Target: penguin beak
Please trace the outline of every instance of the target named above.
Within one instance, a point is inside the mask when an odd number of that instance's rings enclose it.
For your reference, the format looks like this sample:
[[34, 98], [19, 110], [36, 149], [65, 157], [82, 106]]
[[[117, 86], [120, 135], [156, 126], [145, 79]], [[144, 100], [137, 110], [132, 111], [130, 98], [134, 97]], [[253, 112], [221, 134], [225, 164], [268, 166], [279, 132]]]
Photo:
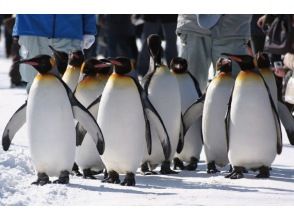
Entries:
[[110, 63], [116, 66], [122, 66], [122, 63], [118, 61], [113, 59], [109, 59]]
[[100, 63], [102, 64], [97, 64], [93, 67], [98, 68], [110, 67], [111, 65], [111, 63]]
[[57, 49], [54, 49], [51, 45], [47, 46], [51, 49], [54, 55], [55, 56], [60, 59], [62, 59], [62, 58], [60, 54], [62, 52], [55, 50]]
[[20, 64], [27, 64], [32, 66], [36, 66], [40, 65], [36, 62], [29, 60], [23, 59], [25, 60], [20, 60], [14, 63], [13, 65]]
[[233, 60], [237, 62], [242, 62], [242, 59], [240, 57], [226, 53], [224, 53], [220, 54], [228, 57]]

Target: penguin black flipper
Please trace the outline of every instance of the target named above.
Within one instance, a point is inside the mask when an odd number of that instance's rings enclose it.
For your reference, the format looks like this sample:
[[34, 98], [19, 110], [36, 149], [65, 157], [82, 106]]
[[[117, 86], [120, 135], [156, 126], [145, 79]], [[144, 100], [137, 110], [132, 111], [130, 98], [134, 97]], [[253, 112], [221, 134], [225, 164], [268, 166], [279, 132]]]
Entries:
[[183, 130], [184, 134], [185, 135], [189, 128], [202, 116], [204, 104], [205, 98], [205, 94], [204, 94], [191, 105], [185, 112], [183, 116], [184, 132]]
[[12, 116], [8, 122], [4, 130], [2, 137], [2, 142], [3, 150], [6, 151], [9, 149], [11, 142], [13, 138], [18, 131], [24, 124], [26, 121], [26, 114], [27, 100]]
[[154, 74], [154, 70], [153, 72], [147, 73], [143, 78], [141, 83], [143, 88], [146, 92], [148, 92], [148, 88], [152, 78]]
[[232, 99], [234, 88], [234, 86], [231, 91], [230, 97], [227, 105], [227, 110], [225, 116], [224, 123], [225, 121], [225, 129], [226, 137], [227, 147], [227, 151], [229, 151], [229, 140], [230, 124], [230, 119], [231, 105]]
[[[132, 77], [131, 77], [137, 86], [141, 99], [142, 105], [144, 110], [144, 114], [146, 114], [146, 118], [148, 122], [148, 126], [150, 131], [150, 124], [151, 122], [154, 126], [157, 132], [160, 141], [163, 148], [163, 152], [166, 160], [167, 159], [169, 158], [171, 153], [171, 146], [169, 137], [166, 129], [162, 120], [160, 116], [150, 101], [149, 100], [145, 90], [144, 91], [138, 81]], [[150, 148], [151, 146], [151, 133], [149, 130], [150, 139], [148, 138], [150, 142]], [[147, 140], [147, 144], [148, 146], [148, 142]]]
[[282, 140], [282, 133], [281, 129], [280, 120], [277, 109], [276, 108], [275, 104], [271, 95], [270, 89], [269, 88], [260, 72], [258, 71], [259, 76], [261, 77], [263, 81], [268, 94], [268, 95], [272, 109], [274, 117], [276, 127], [277, 143], [277, 154], [281, 154], [283, 145]]
[[97, 149], [100, 155], [102, 155], [104, 151], [105, 147], [105, 144], [103, 135], [101, 130], [95, 119], [91, 114], [75, 97], [71, 90], [61, 78], [57, 76], [55, 76], [64, 86], [64, 87], [67, 92], [72, 108], [73, 115], [76, 120], [80, 122], [81, 126], [83, 126], [91, 136], [96, 144]]
[[289, 141], [291, 145], [294, 145], [294, 119], [291, 113], [284, 103], [278, 101], [278, 113], [282, 123], [286, 131]]
[[179, 155], [183, 149], [184, 145], [184, 127], [183, 116], [181, 113], [181, 117], [180, 130], [179, 139], [176, 151]]
[[[76, 126], [76, 146], [80, 146], [82, 143], [87, 132], [81, 125], [79, 122], [78, 122]], [[98, 114], [99, 106], [101, 100], [101, 96], [103, 95], [101, 95], [95, 99], [87, 108], [87, 109], [92, 115], [96, 115]]]
[[199, 98], [200, 97], [203, 95], [200, 88], [198, 80], [188, 71], [187, 74], [188, 72], [188, 74], [191, 78], [193, 82]]

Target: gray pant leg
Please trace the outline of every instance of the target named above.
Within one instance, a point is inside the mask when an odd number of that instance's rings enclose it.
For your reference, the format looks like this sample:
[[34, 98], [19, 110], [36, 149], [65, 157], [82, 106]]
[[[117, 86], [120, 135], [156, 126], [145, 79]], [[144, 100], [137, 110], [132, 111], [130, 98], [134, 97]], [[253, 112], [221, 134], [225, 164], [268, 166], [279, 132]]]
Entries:
[[[215, 64], [217, 60], [221, 55], [221, 53], [229, 53], [238, 55], [247, 54], [247, 51], [245, 43], [247, 42], [247, 39], [215, 39], [217, 40], [213, 40], [212, 59], [215, 67]], [[239, 65], [235, 63], [237, 62], [233, 62], [232, 70], [233, 76], [235, 76], [236, 77], [240, 70]]]
[[180, 52], [180, 56], [186, 59], [188, 63], [188, 68], [192, 75], [198, 80], [201, 91], [204, 92], [207, 86], [209, 69], [211, 62], [211, 40], [209, 36], [202, 36], [195, 34], [191, 32], [180, 33], [181, 45]]

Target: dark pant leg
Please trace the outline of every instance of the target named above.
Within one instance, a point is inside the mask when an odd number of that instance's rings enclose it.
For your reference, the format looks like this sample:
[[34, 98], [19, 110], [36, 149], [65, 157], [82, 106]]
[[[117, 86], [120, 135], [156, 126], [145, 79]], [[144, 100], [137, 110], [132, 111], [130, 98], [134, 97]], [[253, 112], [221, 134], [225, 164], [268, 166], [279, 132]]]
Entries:
[[168, 67], [172, 59], [178, 55], [176, 42], [177, 40], [176, 32], [176, 28], [177, 24], [173, 22], [169, 22], [171, 23], [163, 23], [162, 26], [163, 34], [166, 41], [165, 56]]

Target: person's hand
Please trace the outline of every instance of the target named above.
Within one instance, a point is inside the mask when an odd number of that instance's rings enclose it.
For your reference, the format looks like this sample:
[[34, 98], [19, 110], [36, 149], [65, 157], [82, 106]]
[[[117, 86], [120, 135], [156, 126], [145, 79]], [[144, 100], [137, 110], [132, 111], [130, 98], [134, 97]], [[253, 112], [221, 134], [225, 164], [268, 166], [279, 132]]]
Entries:
[[266, 15], [264, 15], [260, 17], [257, 22], [257, 26], [262, 29], [264, 25], [266, 17]]
[[84, 49], [88, 49], [92, 46], [95, 41], [95, 36], [93, 35], [84, 35], [83, 38], [81, 45], [81, 48]]
[[289, 53], [288, 52], [285, 56], [283, 61], [285, 66], [290, 69], [293, 70], [294, 70], [294, 54]]

